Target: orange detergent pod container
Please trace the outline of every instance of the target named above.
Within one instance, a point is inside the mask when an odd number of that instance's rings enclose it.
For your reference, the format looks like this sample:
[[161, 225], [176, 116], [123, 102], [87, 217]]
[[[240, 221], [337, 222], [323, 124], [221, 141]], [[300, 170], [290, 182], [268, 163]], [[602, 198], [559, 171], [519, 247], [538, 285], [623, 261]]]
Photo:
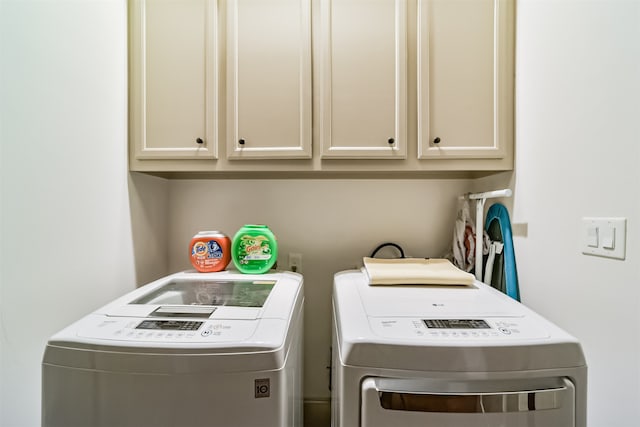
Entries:
[[203, 231], [196, 234], [192, 239], [190, 243], [190, 260], [195, 269], [200, 272], [215, 272], [224, 270], [231, 260], [231, 242], [229, 237], [218, 231]]

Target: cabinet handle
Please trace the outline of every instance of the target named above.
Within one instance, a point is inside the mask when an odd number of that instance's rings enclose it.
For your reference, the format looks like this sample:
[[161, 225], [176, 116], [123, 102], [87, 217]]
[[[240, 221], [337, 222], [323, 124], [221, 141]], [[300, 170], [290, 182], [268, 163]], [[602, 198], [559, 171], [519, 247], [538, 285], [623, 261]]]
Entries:
[[433, 141], [434, 144], [437, 144], [441, 142], [441, 141], [440, 137], [436, 137]]
[[197, 138], [196, 141], [196, 143], [201, 144], [205, 143], [204, 142], [202, 138]]
[[394, 138], [389, 138], [388, 141], [389, 144], [391, 145], [395, 143], [395, 142]]
[[239, 141], [238, 141], [240, 145], [244, 145], [245, 144], [245, 140], [243, 139], [239, 139]]

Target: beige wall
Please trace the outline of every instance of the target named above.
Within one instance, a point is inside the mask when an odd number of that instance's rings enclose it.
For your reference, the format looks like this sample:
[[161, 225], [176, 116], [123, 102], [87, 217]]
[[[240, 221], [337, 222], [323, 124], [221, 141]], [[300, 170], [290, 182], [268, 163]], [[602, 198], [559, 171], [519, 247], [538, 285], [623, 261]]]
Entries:
[[468, 180], [328, 180], [176, 180], [169, 183], [170, 225], [169, 249], [170, 271], [191, 268], [188, 256], [188, 247], [191, 237], [199, 230], [219, 229], [231, 237], [244, 223], [261, 223], [269, 225], [279, 239], [279, 267], [287, 268], [287, 253], [295, 252], [303, 254], [303, 273], [305, 281], [305, 399], [328, 398], [328, 373], [331, 324], [331, 303], [332, 277], [335, 272], [361, 266], [363, 256], [367, 256], [381, 242], [391, 241], [399, 243], [408, 255], [427, 257], [442, 256], [450, 245], [458, 195], [467, 192]]
[[143, 285], [170, 273], [168, 252], [169, 240], [169, 180], [139, 173], [133, 172], [129, 174], [128, 187], [131, 218], [131, 234], [135, 264], [135, 277], [137, 285]]

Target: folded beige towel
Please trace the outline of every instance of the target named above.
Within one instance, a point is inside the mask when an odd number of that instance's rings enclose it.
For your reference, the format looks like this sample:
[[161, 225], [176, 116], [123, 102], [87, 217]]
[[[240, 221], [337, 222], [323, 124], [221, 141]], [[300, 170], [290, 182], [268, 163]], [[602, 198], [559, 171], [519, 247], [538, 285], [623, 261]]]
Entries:
[[474, 276], [455, 267], [449, 260], [445, 259], [404, 258], [398, 259], [381, 259], [364, 257], [364, 270], [369, 275], [369, 285], [421, 284], [438, 285], [471, 285], [474, 281]]

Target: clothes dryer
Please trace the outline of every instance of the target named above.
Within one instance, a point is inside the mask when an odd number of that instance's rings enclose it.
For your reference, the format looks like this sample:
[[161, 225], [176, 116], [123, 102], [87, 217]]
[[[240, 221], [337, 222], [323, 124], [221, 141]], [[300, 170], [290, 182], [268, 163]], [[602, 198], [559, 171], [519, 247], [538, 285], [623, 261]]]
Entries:
[[366, 426], [501, 427], [586, 427], [587, 368], [581, 346], [576, 339], [523, 305], [477, 280], [472, 286], [370, 286], [364, 272], [354, 270], [337, 273], [334, 279], [333, 300], [332, 393], [332, 425], [346, 427]]
[[287, 272], [257, 275], [247, 275], [231, 272], [209, 273], [184, 272], [171, 275], [139, 288], [97, 310], [54, 335], [46, 346], [42, 368], [42, 425], [46, 427], [96, 427], [281, 426], [302, 426], [302, 352], [303, 276]]

